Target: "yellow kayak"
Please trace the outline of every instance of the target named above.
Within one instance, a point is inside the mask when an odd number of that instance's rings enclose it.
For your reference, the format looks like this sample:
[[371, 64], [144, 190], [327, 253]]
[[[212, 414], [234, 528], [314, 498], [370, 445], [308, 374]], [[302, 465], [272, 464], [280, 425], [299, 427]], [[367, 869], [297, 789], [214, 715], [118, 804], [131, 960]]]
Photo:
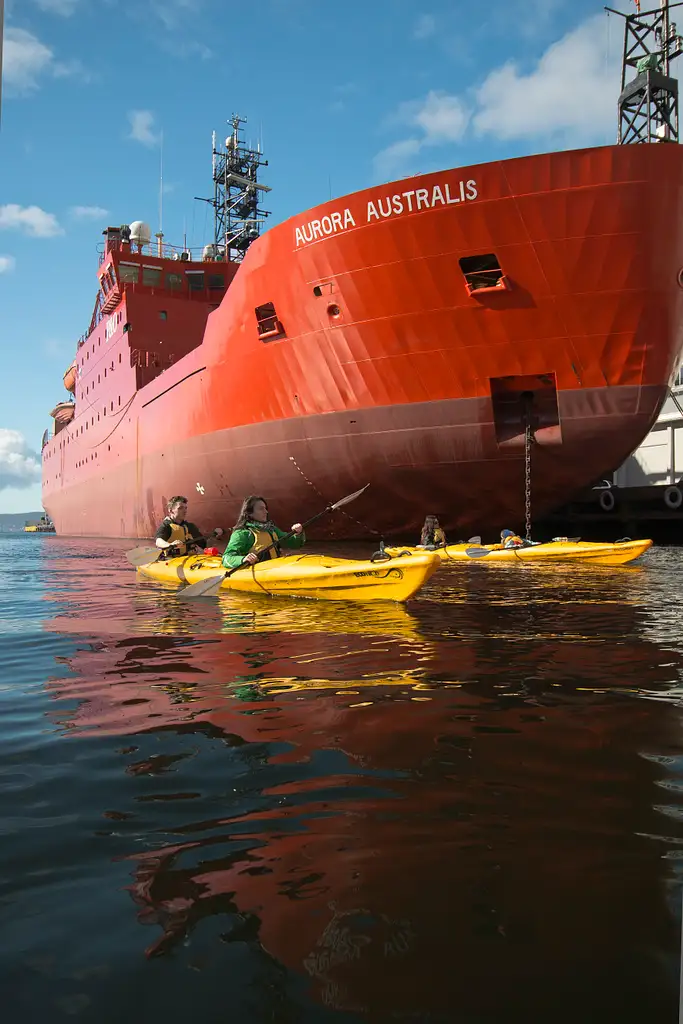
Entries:
[[[435, 552], [415, 551], [413, 558], [404, 557], [375, 562], [336, 558], [317, 554], [299, 554], [282, 557], [240, 569], [224, 581], [221, 589], [276, 596], [293, 596], [326, 600], [365, 601], [382, 600], [404, 602], [413, 597], [442, 563]], [[161, 582], [191, 584], [226, 571], [218, 556], [190, 555], [150, 563], [137, 568], [141, 574]]]
[[[651, 547], [652, 539], [639, 540], [628, 540], [612, 543], [573, 541], [554, 541], [524, 548], [495, 550], [495, 546], [464, 544], [449, 545], [434, 552], [442, 561], [479, 562], [491, 564], [527, 562], [568, 561], [599, 565], [621, 565], [635, 560]], [[425, 553], [421, 547], [399, 547], [386, 549], [393, 557], [404, 551], [419, 555]]]

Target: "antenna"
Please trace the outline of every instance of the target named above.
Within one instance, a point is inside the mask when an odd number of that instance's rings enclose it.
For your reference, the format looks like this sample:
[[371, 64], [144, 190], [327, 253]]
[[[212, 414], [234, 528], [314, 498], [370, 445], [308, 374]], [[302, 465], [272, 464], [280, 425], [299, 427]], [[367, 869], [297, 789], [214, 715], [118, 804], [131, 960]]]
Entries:
[[159, 234], [162, 234], [163, 230], [163, 129], [160, 134], [160, 168], [159, 191]]
[[159, 229], [155, 234], [157, 241], [157, 255], [161, 258], [163, 255], [163, 129], [160, 133], [160, 163], [159, 186]]

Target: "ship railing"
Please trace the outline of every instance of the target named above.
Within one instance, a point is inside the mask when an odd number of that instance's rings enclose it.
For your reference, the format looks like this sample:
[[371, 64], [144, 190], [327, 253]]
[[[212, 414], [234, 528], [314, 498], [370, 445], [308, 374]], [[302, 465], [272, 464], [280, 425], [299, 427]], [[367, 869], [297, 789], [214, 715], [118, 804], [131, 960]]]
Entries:
[[97, 246], [98, 256], [98, 263], [101, 265], [109, 251], [120, 251], [152, 257], [175, 260], [182, 262], [226, 262], [225, 252], [222, 246], [207, 245], [199, 247], [185, 247], [161, 242], [157, 240], [146, 245], [139, 245], [134, 242], [124, 242], [110, 239], [107, 244], [101, 243]]

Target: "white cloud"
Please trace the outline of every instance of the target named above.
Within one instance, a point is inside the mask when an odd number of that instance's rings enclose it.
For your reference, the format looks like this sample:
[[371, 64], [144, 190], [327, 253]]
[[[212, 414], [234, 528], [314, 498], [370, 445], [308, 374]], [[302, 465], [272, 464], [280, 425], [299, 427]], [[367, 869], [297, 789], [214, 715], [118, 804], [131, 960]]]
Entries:
[[59, 224], [54, 214], [46, 212], [36, 205], [24, 207], [17, 204], [6, 204], [0, 207], [0, 229], [12, 229], [21, 231], [30, 236], [47, 238], [63, 234], [63, 230]]
[[16, 261], [13, 256], [5, 255], [0, 255], [0, 274], [12, 271], [16, 265]]
[[184, 21], [197, 15], [201, 6], [201, 0], [150, 0], [150, 8], [153, 14], [160, 19], [165, 28], [170, 31], [178, 27]]
[[436, 30], [436, 20], [432, 14], [423, 14], [417, 21], [413, 30], [413, 39], [422, 40], [433, 36]]
[[27, 30], [10, 26], [5, 28], [3, 55], [3, 79], [8, 88], [17, 93], [30, 92], [38, 87], [38, 81], [41, 76], [51, 70], [54, 58], [52, 50], [40, 41], [37, 37]]
[[128, 113], [128, 118], [130, 125], [130, 131], [128, 137], [147, 146], [154, 146], [158, 144], [160, 139], [159, 133], [153, 130], [155, 121], [153, 112], [147, 110], [133, 110]]
[[618, 73], [619, 61], [616, 49], [606, 57], [606, 19], [601, 14], [585, 22], [548, 48], [530, 73], [524, 75], [514, 62], [509, 62], [491, 72], [476, 92], [477, 110], [473, 122], [477, 134], [491, 133], [500, 139], [528, 138], [541, 136], [560, 137], [569, 143], [581, 145], [604, 139], [611, 132], [616, 133], [616, 102], [619, 85]]
[[10, 95], [25, 95], [37, 90], [43, 77], [61, 78], [79, 76], [84, 82], [92, 79], [79, 60], [57, 61], [53, 50], [32, 33], [27, 30], [10, 26], [5, 29], [3, 52], [3, 80]]
[[459, 141], [465, 133], [469, 118], [469, 111], [463, 102], [457, 97], [441, 92], [431, 91], [426, 98], [413, 113], [412, 123], [424, 132], [423, 144], [428, 145]]
[[6, 428], [0, 428], [0, 491], [9, 488], [27, 488], [41, 479], [41, 466], [39, 456], [29, 448], [23, 435], [18, 431]]
[[387, 180], [408, 173], [408, 168], [413, 158], [417, 156], [421, 148], [421, 141], [415, 138], [406, 138], [387, 147], [375, 156], [374, 163], [375, 175], [382, 180]]
[[164, 51], [175, 57], [182, 59], [186, 59], [197, 58], [201, 60], [208, 60], [214, 57], [214, 51], [204, 44], [196, 40], [182, 39], [174, 38], [170, 37], [159, 40], [159, 44]]
[[334, 87], [333, 92], [335, 99], [329, 104], [329, 109], [334, 112], [338, 112], [346, 109], [348, 100], [360, 91], [359, 86], [356, 82], [350, 81]]
[[393, 120], [417, 130], [418, 134], [395, 143], [384, 149], [375, 157], [374, 165], [377, 176], [386, 180], [394, 174], [407, 173], [407, 169], [424, 147], [460, 141], [467, 129], [470, 113], [461, 98], [439, 91], [432, 90], [422, 101], [411, 101], [401, 105]]
[[34, 0], [38, 7], [44, 11], [66, 17], [70, 17], [74, 12], [80, 0]]
[[80, 60], [76, 59], [72, 59], [65, 61], [55, 62], [52, 68], [52, 73], [55, 78], [59, 78], [78, 77], [83, 83], [88, 83], [93, 80], [93, 76], [84, 66]]
[[84, 220], [102, 220], [108, 217], [109, 211], [103, 207], [97, 206], [77, 205], [70, 208], [70, 213], [73, 218]]
[[616, 104], [619, 88], [619, 40], [610, 38], [607, 19], [600, 14], [587, 20], [547, 48], [530, 71], [524, 73], [515, 62], [510, 61], [491, 71], [480, 85], [463, 97], [432, 90], [424, 99], [402, 103], [390, 121], [412, 129], [411, 135], [381, 151], [374, 160], [376, 174], [381, 179], [415, 170], [418, 156], [425, 147], [458, 143], [471, 131], [478, 136], [489, 135], [501, 140], [545, 138], [548, 148], [561, 144], [580, 146], [609, 141], [616, 131]]
[[99, 3], [115, 10], [117, 18], [124, 14], [138, 24], [143, 25], [145, 33], [151, 34], [154, 44], [162, 50], [177, 59], [190, 60], [198, 59], [207, 60], [214, 57], [214, 51], [207, 45], [194, 37], [200, 33], [207, 38], [212, 34], [213, 25], [204, 16], [207, 0], [98, 0]]

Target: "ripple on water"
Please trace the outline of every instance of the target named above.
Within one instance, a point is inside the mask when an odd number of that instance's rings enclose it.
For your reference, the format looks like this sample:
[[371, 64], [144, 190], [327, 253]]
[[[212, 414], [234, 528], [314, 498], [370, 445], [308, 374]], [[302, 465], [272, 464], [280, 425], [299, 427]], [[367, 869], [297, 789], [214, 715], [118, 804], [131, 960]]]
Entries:
[[683, 749], [680, 715], [682, 648], [677, 613], [680, 554], [654, 549], [639, 566], [597, 572], [580, 567], [445, 566], [407, 609], [239, 597], [183, 605], [171, 589], [136, 581], [117, 542], [0, 537], [0, 737], [0, 904], [9, 924], [0, 937], [0, 978], [8, 1021], [75, 1018], [88, 1021], [221, 1019], [228, 1008], [233, 1021], [452, 1021], [454, 1005], [465, 1021], [670, 1021], [675, 1011], [683, 837]]

